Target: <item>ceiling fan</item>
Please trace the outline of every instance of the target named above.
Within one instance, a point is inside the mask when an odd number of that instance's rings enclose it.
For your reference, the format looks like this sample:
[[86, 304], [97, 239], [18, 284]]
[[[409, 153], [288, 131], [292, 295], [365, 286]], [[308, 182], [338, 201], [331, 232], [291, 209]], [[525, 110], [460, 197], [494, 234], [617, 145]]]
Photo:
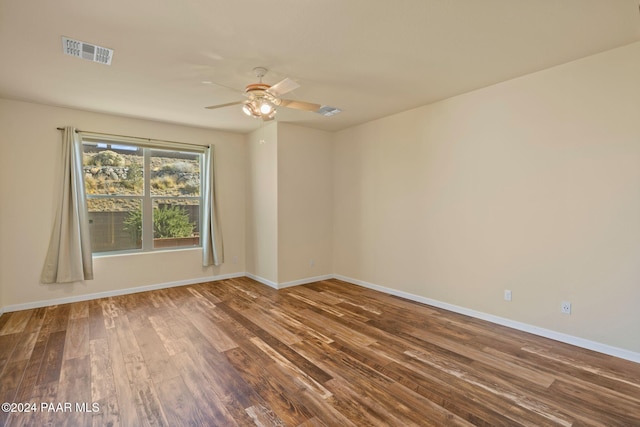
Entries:
[[262, 82], [262, 79], [266, 74], [268, 70], [263, 67], [256, 67], [253, 70], [260, 82], [247, 85], [244, 92], [245, 100], [205, 107], [207, 109], [214, 109], [237, 105], [242, 105], [242, 110], [246, 115], [256, 118], [260, 118], [264, 121], [273, 120], [277, 111], [277, 107], [283, 107], [306, 111], [315, 112], [327, 116], [333, 115], [341, 111], [334, 107], [330, 107], [308, 102], [280, 98], [281, 96], [301, 86], [290, 78], [284, 79], [272, 86]]

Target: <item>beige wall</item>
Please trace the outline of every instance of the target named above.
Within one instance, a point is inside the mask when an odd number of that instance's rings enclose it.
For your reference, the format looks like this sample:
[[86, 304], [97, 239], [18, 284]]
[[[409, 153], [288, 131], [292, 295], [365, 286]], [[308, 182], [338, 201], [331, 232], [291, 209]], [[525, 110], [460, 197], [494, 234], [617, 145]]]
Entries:
[[[0, 99], [0, 186], [2, 201], [0, 207], [0, 305], [9, 306], [125, 289], [245, 272], [245, 175], [246, 148], [243, 135], [195, 128]], [[193, 249], [160, 253], [102, 257], [94, 259], [95, 280], [83, 283], [43, 285], [38, 282], [48, 244], [54, 213], [53, 192], [60, 150], [61, 134], [55, 127], [69, 125], [85, 130], [203, 144], [215, 144], [217, 187], [226, 263], [220, 267], [203, 268], [201, 264], [201, 249]], [[235, 256], [238, 263], [232, 263]]]
[[333, 207], [332, 180], [332, 133], [302, 127], [279, 122], [278, 128], [278, 279], [280, 284], [308, 278], [326, 275], [333, 273], [332, 260], [332, 211]]
[[247, 186], [246, 190], [247, 208], [247, 240], [246, 244], [247, 262], [247, 273], [274, 284], [278, 282], [278, 181], [277, 173], [278, 163], [278, 151], [277, 122], [272, 122], [249, 134], [247, 138]]
[[[339, 132], [334, 146], [334, 273], [400, 291], [640, 353], [640, 89], [640, 42], [635, 44]], [[562, 300], [573, 302], [573, 312], [570, 316], [559, 313]], [[502, 300], [505, 288], [513, 291], [513, 302]]]
[[332, 264], [332, 134], [285, 123], [271, 122], [248, 135], [247, 202], [247, 272], [256, 278], [274, 287], [305, 279], [332, 274]]

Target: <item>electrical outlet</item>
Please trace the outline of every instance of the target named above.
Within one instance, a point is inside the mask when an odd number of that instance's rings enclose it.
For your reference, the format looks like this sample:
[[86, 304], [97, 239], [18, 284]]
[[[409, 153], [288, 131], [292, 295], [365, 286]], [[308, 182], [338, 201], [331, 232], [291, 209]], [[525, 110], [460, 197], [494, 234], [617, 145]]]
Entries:
[[309, 267], [311, 268], [315, 266], [315, 262], [314, 259], [310, 259], [309, 263]]
[[504, 300], [507, 301], [511, 301], [512, 299], [512, 291], [510, 290], [504, 290]]
[[563, 301], [561, 305], [561, 312], [564, 314], [571, 314], [571, 303], [566, 301]]

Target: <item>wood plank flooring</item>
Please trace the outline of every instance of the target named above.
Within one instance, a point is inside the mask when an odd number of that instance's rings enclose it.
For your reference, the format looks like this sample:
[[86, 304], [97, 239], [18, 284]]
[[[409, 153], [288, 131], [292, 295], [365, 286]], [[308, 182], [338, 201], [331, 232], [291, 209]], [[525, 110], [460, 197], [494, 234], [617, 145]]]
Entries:
[[0, 412], [0, 426], [389, 426], [640, 426], [640, 364], [610, 357], [335, 280], [329, 280], [277, 291], [246, 278], [240, 278], [10, 313], [0, 316], [0, 402], [14, 403], [13, 412]]

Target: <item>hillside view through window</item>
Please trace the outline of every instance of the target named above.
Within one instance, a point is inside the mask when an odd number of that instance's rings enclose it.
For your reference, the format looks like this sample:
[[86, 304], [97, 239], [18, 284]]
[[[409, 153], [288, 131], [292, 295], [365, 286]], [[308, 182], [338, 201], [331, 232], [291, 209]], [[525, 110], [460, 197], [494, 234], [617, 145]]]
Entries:
[[135, 146], [128, 143], [123, 145], [93, 140], [84, 140], [83, 168], [89, 215], [92, 253], [132, 251], [148, 251], [159, 249], [199, 246], [201, 195], [201, 154]]

